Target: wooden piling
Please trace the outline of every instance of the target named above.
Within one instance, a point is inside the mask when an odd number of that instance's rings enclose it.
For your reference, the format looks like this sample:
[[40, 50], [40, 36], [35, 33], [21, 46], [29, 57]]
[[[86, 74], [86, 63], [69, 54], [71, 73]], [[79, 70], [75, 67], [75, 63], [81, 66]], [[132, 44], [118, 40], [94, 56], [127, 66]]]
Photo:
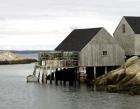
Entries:
[[38, 79], [38, 84], [40, 81], [40, 72], [39, 70]]
[[65, 77], [66, 73], [66, 69], [63, 69], [63, 84], [65, 87], [66, 83], [66, 75]]
[[105, 67], [105, 74], [107, 74], [107, 67]]
[[96, 78], [96, 66], [94, 66], [94, 81]]
[[52, 73], [54, 72], [51, 72], [50, 75], [50, 84], [52, 84]]
[[47, 74], [45, 74], [45, 81], [47, 85]]
[[79, 70], [79, 68], [77, 68], [77, 74], [78, 78], [77, 76], [78, 81], [78, 85], [80, 85], [81, 77], [80, 79], [81, 74]]
[[73, 86], [77, 87], [76, 86], [77, 80], [78, 79], [77, 75], [78, 71], [77, 73], [77, 68], [73, 68], [73, 77], [72, 75]]
[[42, 73], [42, 83], [44, 83], [44, 73]]
[[46, 67], [44, 66], [42, 74], [42, 83], [46, 83], [47, 85], [47, 74]]
[[35, 65], [33, 73], [34, 76], [36, 76], [36, 65]]
[[55, 84], [58, 85], [58, 69], [56, 69], [55, 74]]
[[72, 84], [72, 79], [73, 73], [72, 75], [73, 71], [70, 70], [72, 69], [68, 69], [66, 74], [67, 80], [68, 78], [69, 86], [73, 85]]
[[63, 76], [63, 72], [61, 68], [60, 70], [60, 74], [59, 72], [60, 78], [60, 85], [62, 85]]

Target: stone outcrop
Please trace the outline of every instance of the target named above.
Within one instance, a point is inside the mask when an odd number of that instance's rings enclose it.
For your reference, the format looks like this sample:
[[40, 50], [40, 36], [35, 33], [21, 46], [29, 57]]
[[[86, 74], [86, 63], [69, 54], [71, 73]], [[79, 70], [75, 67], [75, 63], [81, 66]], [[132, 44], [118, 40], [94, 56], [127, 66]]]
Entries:
[[27, 58], [23, 58], [16, 54], [11, 52], [0, 52], [0, 65], [11, 64], [23, 64], [35, 62], [38, 60], [35, 59]]
[[136, 94], [140, 94], [140, 58], [136, 56], [134, 56], [132, 57], [126, 61], [126, 63], [119, 68], [115, 70], [111, 71], [106, 74], [99, 77], [94, 81], [92, 81], [98, 85], [96, 86], [105, 86], [107, 91], [112, 92], [122, 92], [124, 91]]

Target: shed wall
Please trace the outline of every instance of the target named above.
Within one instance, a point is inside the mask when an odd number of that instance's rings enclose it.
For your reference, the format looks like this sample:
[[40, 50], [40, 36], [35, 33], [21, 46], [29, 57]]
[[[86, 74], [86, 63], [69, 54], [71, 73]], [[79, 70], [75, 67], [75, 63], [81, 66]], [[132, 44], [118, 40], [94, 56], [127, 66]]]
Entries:
[[[124, 17], [123, 17], [119, 24], [114, 33], [114, 37], [118, 42], [119, 45], [124, 49], [125, 53], [125, 55], [130, 56], [135, 55], [135, 40], [134, 36], [135, 38], [135, 33], [134, 32], [128, 23], [125, 19]], [[123, 24], [125, 24], [125, 32], [123, 32]]]
[[[123, 50], [118, 44], [112, 36], [104, 29], [103, 29], [101, 30], [100, 30], [94, 38], [84, 47], [80, 53], [80, 66], [118, 66], [123, 64], [124, 62], [124, 56], [125, 54]], [[103, 55], [103, 51], [107, 51], [107, 55]]]
[[140, 57], [140, 34], [135, 34], [135, 55], [139, 55]]

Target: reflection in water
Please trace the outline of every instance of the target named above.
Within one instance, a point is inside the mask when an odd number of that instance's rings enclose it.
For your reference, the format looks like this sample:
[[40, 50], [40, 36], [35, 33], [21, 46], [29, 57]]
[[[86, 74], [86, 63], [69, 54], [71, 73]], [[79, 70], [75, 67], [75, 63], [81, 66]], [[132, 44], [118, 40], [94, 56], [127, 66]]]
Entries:
[[139, 109], [140, 105], [140, 96], [132, 96], [125, 94], [110, 93], [102, 92], [94, 92], [93, 89], [85, 87], [84, 85], [76, 88], [67, 86], [55, 86], [54, 84], [50, 85], [49, 84], [45, 85], [30, 83], [27, 84], [25, 78], [28, 74], [32, 72], [34, 65], [32, 64], [27, 64], [25, 65], [6, 65], [0, 66], [0, 109], [133, 109]]

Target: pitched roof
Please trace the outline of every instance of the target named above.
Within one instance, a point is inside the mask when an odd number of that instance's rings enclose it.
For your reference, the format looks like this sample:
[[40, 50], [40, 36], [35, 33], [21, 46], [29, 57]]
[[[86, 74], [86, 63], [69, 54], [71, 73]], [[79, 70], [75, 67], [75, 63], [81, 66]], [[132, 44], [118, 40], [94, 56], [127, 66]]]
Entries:
[[59, 45], [54, 49], [57, 51], [80, 51], [93, 37], [103, 28], [90, 28], [88, 29], [76, 29], [71, 32]]
[[130, 16], [124, 16], [126, 20], [136, 34], [140, 34], [140, 17]]

